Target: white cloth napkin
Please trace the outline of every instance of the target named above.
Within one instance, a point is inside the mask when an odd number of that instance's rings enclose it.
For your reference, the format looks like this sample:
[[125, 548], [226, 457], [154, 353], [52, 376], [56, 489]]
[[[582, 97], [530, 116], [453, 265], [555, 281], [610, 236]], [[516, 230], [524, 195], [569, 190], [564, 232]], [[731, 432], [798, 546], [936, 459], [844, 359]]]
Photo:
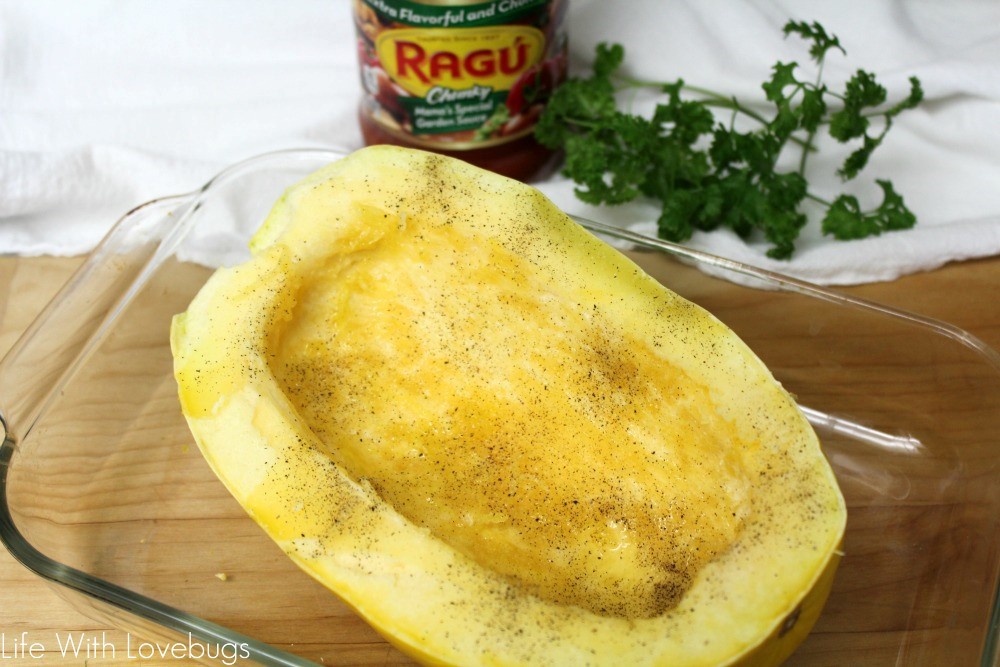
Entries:
[[[74, 254], [89, 251], [125, 212], [148, 199], [193, 190], [228, 163], [281, 148], [318, 146], [361, 147], [355, 115], [359, 87], [349, 0], [232, 0], [155, 2], [127, 0], [0, 0], [0, 254]], [[830, 56], [825, 75], [832, 85], [843, 81], [859, 66], [876, 73], [892, 94], [905, 95], [911, 74], [921, 78], [928, 98], [921, 108], [901, 116], [853, 192], [871, 197], [874, 178], [890, 178], [919, 218], [916, 229], [848, 243], [823, 238], [811, 221], [791, 262], [767, 259], [766, 244], [743, 241], [726, 231], [695, 234], [690, 246], [822, 284], [848, 284], [885, 280], [957, 260], [1000, 254], [1000, 4], [970, 0], [855, 0], [833, 3], [816, 0], [626, 0], [571, 0], [569, 26], [574, 72], [583, 73], [598, 41], [625, 43], [628, 67], [635, 76], [666, 81], [677, 79], [748, 99], [760, 99], [760, 86], [777, 60], [808, 63], [802, 42], [781, 36], [781, 27], [790, 18], [820, 22], [840, 38], [848, 57]], [[589, 208], [574, 198], [572, 182], [556, 177], [538, 186], [566, 211], [653, 234], [657, 208], [647, 201], [611, 208]], [[820, 191], [841, 192], [841, 183], [820, 173], [814, 181]], [[819, 159], [815, 171], [833, 173]]]

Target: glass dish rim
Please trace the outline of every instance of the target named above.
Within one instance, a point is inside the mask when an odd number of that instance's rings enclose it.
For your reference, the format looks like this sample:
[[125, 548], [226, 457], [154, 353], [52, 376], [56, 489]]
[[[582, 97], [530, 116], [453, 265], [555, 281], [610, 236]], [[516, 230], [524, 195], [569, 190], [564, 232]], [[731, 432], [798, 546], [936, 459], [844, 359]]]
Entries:
[[[0, 426], [3, 430], [3, 441], [0, 445], [0, 541], [14, 558], [29, 570], [48, 582], [174, 632], [217, 644], [238, 642], [253, 651], [252, 659], [273, 665], [311, 665], [315, 664], [222, 626], [56, 561], [35, 548], [16, 526], [8, 503], [7, 474], [16, 451], [16, 439], [12, 438], [5, 414], [0, 405]], [[856, 308], [903, 321], [949, 339], [971, 350], [996, 370], [1000, 372], [1000, 353], [966, 330], [943, 321], [842, 293], [834, 289], [667, 241], [593, 219], [568, 214], [574, 221], [590, 231], [634, 246], [668, 254], [703, 270], [732, 273], [770, 289], [797, 293], [843, 307]], [[133, 295], [168, 257], [173, 256], [179, 243], [188, 233], [194, 214], [221, 184], [240, 175], [250, 168], [265, 165], [272, 160], [299, 159], [316, 161], [317, 165], [343, 158], [352, 151], [337, 147], [322, 148], [287, 148], [254, 155], [224, 167], [198, 188], [184, 193], [157, 197], [132, 208], [119, 218], [50, 301], [54, 303], [65, 296], [71, 284], [89, 266], [99, 263], [102, 251], [113, 241], [115, 232], [125, 227], [138, 216], [159, 208], [180, 211], [167, 234], [158, 240], [155, 253], [127, 288]], [[993, 664], [993, 657], [1000, 653], [1000, 587], [999, 583], [994, 593], [981, 660], [982, 667]], [[44, 326], [48, 309], [43, 309], [0, 361], [0, 371], [16, 350], [30, 343], [31, 333]]]

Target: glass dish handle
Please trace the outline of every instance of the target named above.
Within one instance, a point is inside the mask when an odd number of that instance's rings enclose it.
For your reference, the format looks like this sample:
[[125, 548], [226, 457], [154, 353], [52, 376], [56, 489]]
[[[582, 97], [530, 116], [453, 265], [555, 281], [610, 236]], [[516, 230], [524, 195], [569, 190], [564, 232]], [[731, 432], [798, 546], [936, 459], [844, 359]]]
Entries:
[[[86, 358], [105, 332], [108, 323], [133, 295], [128, 287], [142, 282], [138, 279], [154, 257], [162, 241], [178, 218], [179, 209], [191, 204], [192, 195], [179, 195], [151, 201], [127, 213], [112, 229], [108, 236], [76, 271], [12, 347], [0, 363], [0, 420], [4, 429], [3, 448], [16, 448], [22, 443], [45, 406]], [[4, 461], [14, 452], [5, 452]]]

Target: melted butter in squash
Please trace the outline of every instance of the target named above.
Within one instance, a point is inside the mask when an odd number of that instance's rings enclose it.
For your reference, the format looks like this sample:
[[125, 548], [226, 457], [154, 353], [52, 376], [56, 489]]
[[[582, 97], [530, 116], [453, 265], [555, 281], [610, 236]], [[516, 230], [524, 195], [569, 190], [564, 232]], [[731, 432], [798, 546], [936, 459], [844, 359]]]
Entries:
[[718, 415], [708, 391], [593, 307], [593, 295], [564, 289], [539, 275], [530, 262], [495, 243], [462, 236], [444, 219], [410, 217], [361, 252], [331, 257], [297, 307], [271, 366], [289, 397], [321, 439], [328, 454], [356, 478], [367, 480], [389, 504], [451, 545], [545, 599], [627, 618], [653, 617], [676, 605], [701, 566], [736, 540], [751, 487], [740, 459], [743, 448], [731, 425]]

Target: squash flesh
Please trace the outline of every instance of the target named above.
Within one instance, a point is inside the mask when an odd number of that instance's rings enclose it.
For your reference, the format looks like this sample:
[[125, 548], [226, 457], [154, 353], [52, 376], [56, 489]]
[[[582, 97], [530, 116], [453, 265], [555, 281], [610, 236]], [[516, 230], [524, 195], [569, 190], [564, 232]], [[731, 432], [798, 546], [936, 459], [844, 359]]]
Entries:
[[[843, 504], [809, 427], [757, 359], [715, 319], [656, 284], [625, 259], [577, 228], [532, 191], [448, 160], [383, 147], [362, 151], [289, 192], [254, 241], [256, 256], [251, 266], [219, 274], [173, 328], [182, 405], [206, 458], [237, 498], [295, 560], [354, 606], [393, 641], [430, 661], [511, 664], [533, 657], [571, 664], [605, 660], [635, 664], [716, 664], [749, 654], [769, 636], [768, 653], [788, 655], [774, 629], [801, 604], [820, 605], [826, 591], [812, 588], [832, 570], [843, 525]], [[256, 458], [219, 443], [247, 430]], [[210, 365], [214, 381], [200, 383], [194, 369]], [[239, 308], [218, 308], [236, 297], [246, 300]], [[233, 365], [234, 349], [251, 362]], [[461, 192], [441, 198], [448, 184]]]
[[302, 296], [270, 366], [295, 407], [324, 444], [324, 451], [355, 478], [367, 480], [389, 504], [445, 542], [545, 599], [627, 618], [654, 617], [675, 605], [702, 565], [735, 541], [742, 516], [749, 511], [750, 484], [740, 454], [754, 443], [741, 443], [729, 424], [718, 416], [708, 392], [682, 372], [660, 363], [654, 351], [595, 310], [581, 308], [593, 298], [538, 278], [526, 261], [495, 243], [481, 243], [440, 222], [402, 225], [349, 262], [334, 255]]

